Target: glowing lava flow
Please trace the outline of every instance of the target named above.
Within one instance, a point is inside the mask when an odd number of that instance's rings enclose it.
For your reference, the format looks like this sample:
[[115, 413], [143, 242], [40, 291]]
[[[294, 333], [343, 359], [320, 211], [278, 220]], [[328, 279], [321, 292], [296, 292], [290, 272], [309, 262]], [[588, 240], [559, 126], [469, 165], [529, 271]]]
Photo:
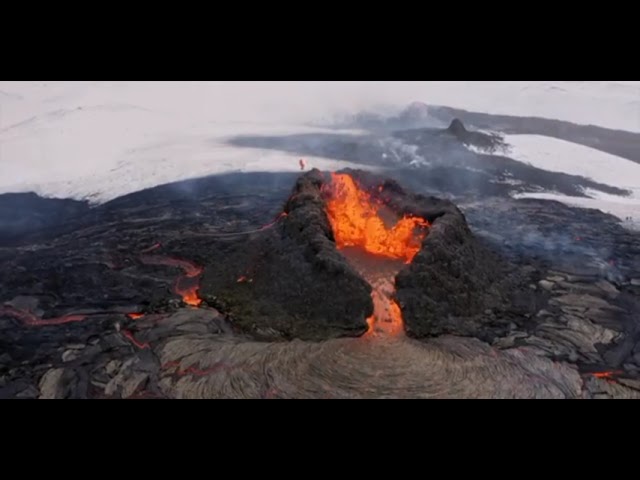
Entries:
[[198, 296], [199, 282], [197, 276], [194, 277], [187, 275], [177, 278], [174, 289], [182, 298], [187, 305], [198, 307], [202, 301]]
[[184, 275], [179, 277], [176, 281], [174, 287], [175, 292], [182, 297], [183, 301], [188, 305], [198, 307], [202, 301], [198, 296], [199, 282], [199, 277], [203, 270], [203, 268], [188, 261], [164, 256], [142, 256], [140, 259], [142, 263], [149, 265], [163, 265], [176, 267], [180, 268], [184, 271]]
[[144, 343], [140, 342], [134, 337], [132, 332], [128, 330], [123, 330], [122, 333], [126, 339], [127, 338], [133, 345], [140, 349], [149, 349], [150, 347], [149, 343], [145, 342]]
[[[341, 248], [353, 246], [360, 247], [370, 253], [396, 259], [402, 259], [408, 264], [418, 252], [422, 241], [426, 234], [424, 228], [429, 226], [428, 222], [422, 218], [406, 215], [397, 221], [393, 227], [388, 228], [379, 214], [380, 206], [374, 201], [368, 193], [360, 189], [350, 175], [331, 173], [332, 183], [325, 188], [329, 193], [326, 203], [326, 209], [334, 234], [337, 247]], [[421, 231], [417, 232], [420, 227]]]
[[402, 333], [403, 327], [402, 313], [400, 308], [396, 301], [391, 296], [392, 292], [386, 292], [375, 285], [372, 294], [372, 298], [374, 306], [374, 314], [367, 319], [368, 330], [365, 335], [371, 336], [377, 333], [383, 333], [389, 336], [396, 336]]
[[[393, 298], [395, 289], [394, 278], [402, 267], [401, 261], [408, 265], [420, 249], [422, 241], [426, 235], [426, 228], [431, 225], [423, 218], [407, 215], [401, 218], [391, 227], [387, 226], [380, 214], [384, 206], [380, 201], [374, 199], [359, 187], [350, 175], [331, 173], [332, 183], [322, 188], [326, 196], [326, 212], [334, 234], [336, 245], [359, 273], [365, 278], [372, 287], [373, 315], [366, 319], [368, 327], [366, 337], [380, 333], [390, 336], [400, 335], [403, 331], [402, 313], [399, 305]], [[357, 249], [371, 254], [380, 260], [372, 260], [370, 256], [358, 254]], [[382, 187], [378, 187], [378, 192], [382, 192]]]
[[592, 376], [599, 379], [603, 379], [609, 382], [615, 382], [615, 376], [620, 374], [624, 372], [618, 371], [604, 371], [602, 372], [595, 372], [591, 373]]
[[60, 317], [45, 319], [38, 318], [36, 315], [28, 311], [18, 309], [8, 306], [0, 306], [0, 314], [4, 314], [20, 320], [25, 326], [43, 326], [60, 325], [68, 323], [79, 322], [86, 319], [88, 315], [67, 315]]

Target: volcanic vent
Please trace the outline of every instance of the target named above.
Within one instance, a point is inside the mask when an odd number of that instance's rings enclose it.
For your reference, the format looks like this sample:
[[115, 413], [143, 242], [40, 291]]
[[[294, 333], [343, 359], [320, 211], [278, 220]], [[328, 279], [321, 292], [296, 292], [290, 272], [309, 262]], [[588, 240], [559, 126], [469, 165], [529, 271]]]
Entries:
[[385, 204], [383, 184], [377, 185], [369, 192], [360, 187], [350, 173], [332, 173], [330, 182], [323, 185], [323, 193], [326, 200], [326, 210], [333, 232], [336, 246], [360, 274], [373, 287], [372, 298], [375, 313], [366, 320], [369, 327], [368, 334], [383, 332], [396, 335], [402, 332], [402, 314], [399, 306], [393, 297], [395, 277], [404, 264], [408, 264], [419, 251], [429, 225], [426, 219], [409, 214], [398, 215]]
[[476, 336], [485, 326], [480, 316], [486, 309], [497, 307], [505, 293], [495, 278], [501, 279], [499, 262], [474, 239], [461, 212], [449, 201], [408, 193], [395, 181], [357, 170], [328, 173], [313, 170], [299, 177], [281, 215], [273, 225], [242, 241], [222, 242], [208, 250], [208, 266], [203, 273], [199, 293], [203, 300], [227, 314], [239, 330], [267, 339], [297, 338], [315, 340], [347, 336], [406, 333], [418, 337], [454, 333]]

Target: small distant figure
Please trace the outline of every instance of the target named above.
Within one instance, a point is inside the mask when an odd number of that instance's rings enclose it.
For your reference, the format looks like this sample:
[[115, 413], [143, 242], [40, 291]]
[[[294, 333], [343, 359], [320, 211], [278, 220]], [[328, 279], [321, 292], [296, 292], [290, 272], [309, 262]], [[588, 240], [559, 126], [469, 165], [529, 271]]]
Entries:
[[299, 160], [300, 169], [303, 170], [305, 169], [306, 164], [304, 160], [302, 159]]

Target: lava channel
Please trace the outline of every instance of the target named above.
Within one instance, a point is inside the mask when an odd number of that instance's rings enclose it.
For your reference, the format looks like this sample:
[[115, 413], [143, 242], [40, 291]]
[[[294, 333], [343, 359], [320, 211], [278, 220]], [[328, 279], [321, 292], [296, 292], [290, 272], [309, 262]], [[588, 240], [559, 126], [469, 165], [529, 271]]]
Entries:
[[84, 320], [89, 316], [77, 314], [66, 315], [59, 317], [44, 319], [40, 318], [31, 312], [14, 308], [9, 306], [0, 306], [0, 315], [3, 314], [14, 318], [22, 322], [26, 326], [45, 326], [60, 325], [70, 323], [79, 322]]
[[[395, 288], [394, 279], [405, 263], [409, 264], [420, 249], [430, 223], [423, 218], [407, 215], [400, 218], [382, 203], [360, 188], [349, 174], [341, 174], [331, 173], [331, 183], [322, 187], [326, 198], [326, 212], [333, 231], [337, 247], [357, 271], [372, 286], [373, 315], [367, 319], [368, 328], [366, 337], [380, 333], [390, 336], [400, 335], [404, 332], [401, 308], [394, 299]], [[391, 226], [389, 218], [396, 221]], [[377, 191], [382, 192], [382, 186]]]
[[185, 274], [177, 278], [174, 287], [174, 291], [181, 296], [185, 304], [196, 307], [200, 305], [202, 301], [198, 296], [199, 284], [199, 277], [203, 271], [203, 268], [189, 261], [165, 256], [142, 256], [140, 259], [141, 262], [148, 265], [163, 265], [181, 268]]
[[615, 378], [619, 375], [623, 373], [624, 372], [617, 370], [612, 371], [592, 372], [591, 375], [596, 378], [605, 380], [611, 383], [615, 383], [616, 382]]
[[395, 225], [388, 227], [381, 214], [392, 215], [389, 209], [359, 187], [350, 175], [331, 173], [332, 182], [324, 187], [327, 195], [326, 209], [333, 231], [337, 247], [340, 249], [346, 247], [359, 247], [374, 255], [401, 260], [408, 264], [421, 248], [421, 243], [426, 235], [425, 228], [430, 226], [426, 220], [417, 216], [405, 215], [396, 221]]

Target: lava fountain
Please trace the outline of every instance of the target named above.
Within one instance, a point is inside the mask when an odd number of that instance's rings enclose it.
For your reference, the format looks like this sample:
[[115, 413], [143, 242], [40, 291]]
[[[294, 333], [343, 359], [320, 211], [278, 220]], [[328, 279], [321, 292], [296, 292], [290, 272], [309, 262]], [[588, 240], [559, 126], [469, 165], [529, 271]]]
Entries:
[[370, 194], [360, 188], [349, 174], [341, 174], [331, 173], [332, 183], [325, 189], [328, 193], [326, 208], [334, 234], [336, 244], [339, 249], [346, 247], [359, 247], [372, 254], [399, 260], [409, 263], [420, 249], [422, 240], [426, 234], [424, 230], [416, 234], [416, 229], [428, 227], [429, 223], [422, 218], [406, 215], [401, 218], [393, 225], [389, 226], [389, 219], [386, 223], [384, 219], [394, 215], [380, 200], [374, 200]]
[[[393, 297], [395, 292], [394, 279], [404, 264], [408, 264], [419, 251], [430, 224], [424, 219], [416, 216], [406, 215], [399, 217], [378, 197], [362, 189], [349, 174], [331, 173], [331, 183], [325, 184], [323, 188], [326, 199], [326, 212], [333, 231], [337, 247], [363, 278], [367, 280], [373, 289], [372, 294], [374, 313], [367, 321], [369, 328], [366, 335], [381, 333], [397, 336], [403, 332], [402, 315], [400, 307]], [[379, 186], [375, 192], [382, 193], [383, 187]]]

